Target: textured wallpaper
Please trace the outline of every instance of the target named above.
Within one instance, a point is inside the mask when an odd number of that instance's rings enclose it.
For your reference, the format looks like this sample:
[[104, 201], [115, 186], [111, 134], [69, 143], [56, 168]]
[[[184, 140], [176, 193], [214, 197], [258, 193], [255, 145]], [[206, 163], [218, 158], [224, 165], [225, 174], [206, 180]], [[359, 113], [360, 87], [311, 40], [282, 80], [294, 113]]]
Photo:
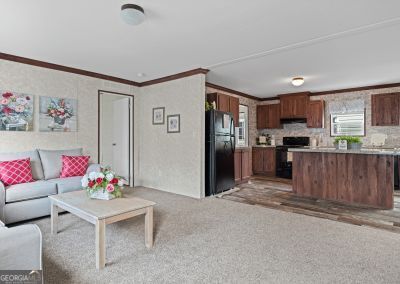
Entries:
[[[83, 147], [85, 153], [90, 155], [92, 161], [97, 162], [98, 151], [97, 147], [98, 115], [97, 102], [99, 89], [130, 94], [135, 93], [136, 88], [131, 86], [99, 79], [43, 68], [27, 65], [9, 61], [0, 60], [0, 89], [30, 94], [35, 96], [34, 101], [35, 106], [34, 117], [34, 129], [30, 132], [14, 132], [0, 131], [0, 152], [25, 151], [37, 148], [48, 149], [65, 149], [70, 148]], [[60, 97], [78, 99], [78, 132], [57, 133], [47, 132], [39, 132], [39, 96]]]
[[[139, 111], [139, 170], [137, 182], [141, 185], [198, 198], [204, 196], [204, 150], [205, 146], [204, 137], [205, 112], [204, 107], [205, 75], [197, 75], [146, 87], [140, 88]], [[152, 125], [152, 109], [156, 107], [165, 107], [165, 116], [173, 114], [180, 114], [181, 122], [181, 133], [167, 133], [167, 125]]]

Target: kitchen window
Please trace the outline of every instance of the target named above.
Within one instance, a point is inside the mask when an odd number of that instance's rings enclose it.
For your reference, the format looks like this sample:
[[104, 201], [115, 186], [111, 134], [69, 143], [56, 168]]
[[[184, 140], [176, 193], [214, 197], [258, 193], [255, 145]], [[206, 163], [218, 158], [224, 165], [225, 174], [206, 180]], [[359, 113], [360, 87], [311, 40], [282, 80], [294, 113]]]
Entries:
[[365, 113], [363, 110], [362, 112], [346, 113], [331, 114], [331, 136], [365, 136]]
[[248, 106], [243, 105], [239, 105], [239, 116], [238, 127], [236, 127], [236, 146], [243, 147], [247, 147], [248, 145]]

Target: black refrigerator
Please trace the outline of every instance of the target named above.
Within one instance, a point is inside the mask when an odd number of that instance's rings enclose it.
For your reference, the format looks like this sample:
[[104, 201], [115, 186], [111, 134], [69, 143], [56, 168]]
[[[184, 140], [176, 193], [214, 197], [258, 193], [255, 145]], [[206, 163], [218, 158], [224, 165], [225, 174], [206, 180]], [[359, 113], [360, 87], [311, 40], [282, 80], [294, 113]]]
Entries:
[[235, 187], [234, 174], [234, 163], [235, 141], [235, 128], [232, 113], [214, 110], [206, 111], [206, 158], [205, 175], [206, 179], [205, 184], [205, 190], [206, 196], [217, 194]]

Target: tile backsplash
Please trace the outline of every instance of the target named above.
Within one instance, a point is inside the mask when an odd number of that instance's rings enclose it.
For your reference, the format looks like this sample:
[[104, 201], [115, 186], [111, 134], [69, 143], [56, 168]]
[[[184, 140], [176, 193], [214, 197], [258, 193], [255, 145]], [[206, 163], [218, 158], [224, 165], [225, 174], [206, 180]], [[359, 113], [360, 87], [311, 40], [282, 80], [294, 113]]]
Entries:
[[[371, 136], [376, 133], [387, 135], [385, 146], [390, 147], [400, 147], [400, 126], [389, 126], [385, 127], [381, 126], [371, 126], [371, 94], [387, 93], [400, 92], [400, 87], [395, 88], [379, 89], [344, 93], [339, 93], [321, 96], [312, 96], [310, 100], [316, 100], [323, 99], [325, 102], [325, 128], [319, 129], [313, 129], [307, 128], [305, 123], [291, 124], [287, 124], [283, 126], [283, 129], [271, 129], [259, 130], [258, 134], [262, 133], [267, 134], [274, 135], [277, 145], [282, 144], [282, 137], [287, 136], [307, 136], [320, 140], [319, 145], [324, 146], [333, 146], [334, 137], [330, 137], [330, 109], [334, 109], [333, 106], [344, 105], [348, 102], [364, 101], [365, 112], [366, 136], [362, 137], [364, 146], [372, 146]], [[254, 140], [252, 144], [256, 144]]]

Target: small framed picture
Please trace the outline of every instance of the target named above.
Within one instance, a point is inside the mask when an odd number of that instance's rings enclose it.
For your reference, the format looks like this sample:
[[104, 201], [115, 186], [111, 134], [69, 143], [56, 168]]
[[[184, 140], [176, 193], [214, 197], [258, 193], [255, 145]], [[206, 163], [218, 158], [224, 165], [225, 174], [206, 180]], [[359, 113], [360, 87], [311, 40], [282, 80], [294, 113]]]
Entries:
[[180, 133], [180, 116], [179, 114], [175, 114], [173, 115], [168, 115], [167, 118], [167, 133]]
[[156, 107], [158, 108], [153, 108], [153, 113], [152, 120], [153, 118], [152, 124], [155, 125], [163, 125], [165, 122], [165, 107]]

